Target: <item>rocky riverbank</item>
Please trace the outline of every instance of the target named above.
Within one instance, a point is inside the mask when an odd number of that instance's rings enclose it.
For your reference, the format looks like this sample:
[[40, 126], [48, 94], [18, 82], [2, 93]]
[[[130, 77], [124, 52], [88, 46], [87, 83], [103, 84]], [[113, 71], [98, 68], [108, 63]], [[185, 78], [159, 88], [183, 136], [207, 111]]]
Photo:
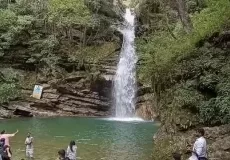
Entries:
[[229, 104], [228, 97], [229, 90], [227, 87], [229, 83], [229, 68], [230, 48], [229, 44], [230, 40], [230, 33], [227, 29], [225, 31], [218, 33], [207, 39], [194, 51], [197, 53], [180, 61], [173, 75], [174, 83], [168, 86], [166, 90], [162, 90], [160, 98], [157, 105], [155, 107], [162, 124], [158, 132], [155, 136], [154, 147], [154, 159], [157, 160], [159, 159], [170, 160], [173, 152], [178, 151], [183, 154], [183, 159], [187, 158], [191, 155], [187, 151], [187, 147], [188, 145], [192, 146], [196, 139], [195, 134], [197, 128], [201, 127], [205, 129], [205, 136], [208, 142], [208, 155], [209, 159], [222, 160], [229, 160], [230, 154], [230, 145], [229, 141], [230, 137], [230, 124], [228, 123], [229, 117], [229, 106], [224, 103]]

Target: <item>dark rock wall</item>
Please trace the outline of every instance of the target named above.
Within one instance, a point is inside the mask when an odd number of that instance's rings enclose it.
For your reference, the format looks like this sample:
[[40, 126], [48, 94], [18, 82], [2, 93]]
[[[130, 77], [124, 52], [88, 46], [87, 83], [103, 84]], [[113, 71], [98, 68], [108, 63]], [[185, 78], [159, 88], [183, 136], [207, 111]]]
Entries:
[[[37, 74], [33, 74], [31, 78], [35, 78], [35, 80], [31, 86], [25, 86], [26, 84], [21, 87], [21, 97], [18, 99], [2, 105], [0, 112], [2, 118], [9, 118], [15, 116], [23, 116], [27, 117], [36, 116], [61, 116], [66, 115], [89, 116], [106, 116], [110, 115], [111, 104], [112, 82], [113, 76], [115, 73], [115, 67], [118, 53], [117, 52], [109, 56], [105, 59], [93, 64], [88, 64], [91, 66], [96, 67], [95, 72], [91, 71], [89, 73], [85, 71], [80, 71], [72, 72], [63, 76], [65, 78], [48, 78], [44, 77], [36, 78]], [[31, 97], [33, 88], [35, 84], [43, 86], [43, 93], [41, 99], [37, 100]], [[25, 77], [30, 75], [25, 72]], [[110, 65], [106, 65], [109, 61]], [[112, 63], [110, 62], [115, 61]]]

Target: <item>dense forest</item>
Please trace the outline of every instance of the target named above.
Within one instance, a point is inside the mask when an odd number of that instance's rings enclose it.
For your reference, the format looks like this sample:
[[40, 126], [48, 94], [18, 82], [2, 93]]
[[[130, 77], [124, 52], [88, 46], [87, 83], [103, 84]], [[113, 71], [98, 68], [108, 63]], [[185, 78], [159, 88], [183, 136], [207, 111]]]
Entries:
[[[159, 159], [166, 160], [171, 159], [171, 153], [179, 150], [184, 157], [188, 157], [186, 150], [187, 143], [192, 143], [192, 138], [197, 127], [205, 127], [209, 141], [209, 156], [216, 159], [228, 160], [230, 147], [227, 143], [229, 139], [230, 105], [230, 0], [131, 0], [126, 2], [135, 10], [137, 26], [136, 31], [136, 43], [138, 58], [138, 80], [139, 84], [150, 87], [151, 93], [150, 102], [156, 118], [161, 121], [161, 128], [156, 136], [153, 159]], [[103, 0], [0, 0], [0, 103], [4, 105], [13, 100], [23, 99], [22, 88], [31, 88], [37, 82], [43, 82], [54, 79], [62, 79], [76, 72], [87, 77], [83, 87], [87, 86], [88, 82], [101, 80], [100, 70], [96, 64], [110, 55], [116, 55], [121, 46], [122, 36], [114, 27], [123, 21], [122, 16], [124, 8], [123, 1]]]
[[23, 99], [24, 93], [27, 89], [31, 90], [36, 83], [41, 83], [54, 79], [62, 79], [71, 75], [82, 76], [87, 76], [86, 81], [95, 80], [98, 74], [98, 66], [97, 62], [114, 53], [120, 46], [120, 33], [111, 26], [118, 24], [122, 19], [122, 14], [123, 6], [120, 4], [114, 5], [113, 0], [107, 1], [96, 0], [98, 1], [68, 0], [63, 1], [55, 0], [16, 0], [18, 1], [1, 0], [0, 7], [0, 63], [0, 103], [6, 103], [12, 100], [18, 99]]
[[[139, 19], [144, 22], [143, 26], [147, 26], [147, 31], [138, 40], [138, 47], [140, 55], [139, 79], [145, 81], [152, 85], [157, 99], [166, 104], [156, 105], [162, 107], [166, 106], [175, 109], [180, 105], [194, 112], [199, 111], [199, 115], [202, 122], [208, 125], [225, 124], [230, 122], [229, 111], [229, 103], [228, 90], [229, 82], [228, 71], [229, 67], [228, 58], [229, 19], [230, 15], [229, 2], [224, 0], [218, 1], [209, 0], [211, 1], [190, 1], [186, 3], [179, 0], [177, 5], [169, 2], [148, 2], [154, 7], [149, 9], [150, 4], [144, 4], [139, 7], [146, 11], [152, 10]], [[167, 99], [170, 94], [174, 95], [173, 100]], [[161, 112], [162, 108], [158, 108]], [[145, 14], [141, 12], [140, 14]]]
[[[224, 151], [228, 145], [223, 142], [217, 141], [218, 137], [222, 137], [228, 133], [229, 129], [221, 125], [230, 124], [230, 102], [229, 95], [230, 91], [229, 87], [230, 83], [229, 76], [229, 58], [230, 48], [229, 44], [230, 36], [229, 32], [230, 22], [230, 2], [226, 0], [190, 0], [184, 1], [180, 0], [172, 1], [156, 1], [147, 0], [145, 1], [135, 1], [133, 5], [136, 6], [136, 10], [140, 24], [140, 36], [137, 41], [139, 57], [139, 80], [152, 86], [154, 93], [153, 99], [154, 109], [162, 123], [162, 126], [156, 137], [154, 153], [155, 153], [154, 159], [169, 159], [172, 152], [178, 150], [182, 151], [184, 159], [186, 156], [186, 147], [187, 143], [192, 144], [193, 129], [206, 126], [208, 131], [207, 135], [210, 139], [209, 154], [210, 158], [229, 159], [229, 154]], [[216, 147], [221, 143], [224, 147]]]

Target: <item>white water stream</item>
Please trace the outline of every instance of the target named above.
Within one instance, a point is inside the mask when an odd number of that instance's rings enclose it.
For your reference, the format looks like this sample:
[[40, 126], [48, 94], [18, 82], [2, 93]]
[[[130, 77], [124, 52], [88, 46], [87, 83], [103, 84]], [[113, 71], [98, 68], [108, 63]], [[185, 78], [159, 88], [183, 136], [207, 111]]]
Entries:
[[125, 20], [124, 25], [120, 31], [123, 35], [123, 42], [122, 49], [120, 55], [120, 59], [117, 68], [114, 84], [114, 106], [116, 109], [116, 118], [121, 119], [128, 119], [133, 118], [137, 119], [139, 118], [135, 118], [135, 109], [136, 87], [136, 67], [137, 57], [135, 51], [135, 47], [134, 43], [135, 37], [135, 16], [131, 11], [130, 9], [126, 9], [126, 14], [125, 12], [124, 18]]

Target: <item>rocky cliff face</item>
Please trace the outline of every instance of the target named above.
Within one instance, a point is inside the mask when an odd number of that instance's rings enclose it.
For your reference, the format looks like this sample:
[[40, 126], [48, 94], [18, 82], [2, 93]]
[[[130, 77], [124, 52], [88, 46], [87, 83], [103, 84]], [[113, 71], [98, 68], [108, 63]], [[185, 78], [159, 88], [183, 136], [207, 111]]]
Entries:
[[161, 159], [170, 160], [173, 152], [178, 151], [182, 153], [183, 159], [188, 158], [191, 154], [187, 152], [188, 145], [192, 146], [196, 139], [195, 134], [197, 128], [202, 127], [205, 129], [205, 136], [208, 142], [208, 153], [209, 159], [228, 160], [230, 156], [229, 153], [230, 146], [229, 139], [230, 134], [228, 117], [229, 113], [228, 98], [229, 88], [228, 90], [229, 78], [229, 54], [230, 48], [229, 43], [230, 39], [230, 35], [228, 30], [218, 33], [207, 39], [201, 42], [195, 51], [196, 54], [192, 54], [192, 56], [180, 61], [177, 70], [175, 68], [173, 84], [167, 87], [168, 88], [160, 93], [162, 94], [156, 109], [162, 123], [162, 125], [155, 137], [154, 144], [155, 142], [154, 151], [154, 159]]
[[[87, 71], [83, 70], [73, 71], [64, 74], [59, 78], [55, 77], [51, 78], [46, 77], [42, 74], [31, 71], [26, 71], [18, 68], [18, 67], [7, 64], [7, 60], [5, 58], [4, 70], [8, 69], [7, 66], [10, 66], [12, 70], [22, 76], [20, 91], [21, 95], [15, 99], [12, 100], [8, 103], [2, 104], [0, 108], [1, 117], [5, 118], [17, 117], [48, 116], [107, 116], [112, 115], [113, 111], [112, 104], [112, 86], [114, 77], [116, 72], [116, 68], [119, 58], [119, 52], [120, 48], [119, 45], [114, 50], [110, 50], [108, 56], [101, 60], [84, 64], [83, 68], [91, 68]], [[153, 94], [151, 88], [139, 84], [137, 95], [138, 95], [136, 109], [136, 114], [145, 119], [154, 119], [155, 115], [152, 109], [153, 103], [152, 98]], [[40, 101], [31, 97], [33, 89], [35, 84], [43, 86], [43, 93]], [[67, 61], [60, 64], [67, 69], [77, 67], [76, 64]], [[22, 68], [27, 67], [22, 63], [18, 63]], [[18, 56], [18, 60], [24, 58]]]
[[139, 84], [137, 94], [136, 115], [139, 117], [141, 117], [146, 120], [154, 120], [157, 116], [153, 109], [155, 104], [154, 99], [154, 95], [153, 91], [151, 87], [145, 86]]
[[[106, 116], [110, 114], [112, 81], [116, 66], [119, 52], [121, 46], [122, 38], [121, 34], [113, 28], [111, 26], [122, 22], [122, 4], [112, 0], [108, 1], [102, 1], [100, 0], [90, 1], [85, 0], [85, 5], [89, 8], [91, 16], [96, 22], [93, 27], [83, 26], [80, 27], [75, 25], [72, 29], [51, 31], [41, 19], [35, 19], [32, 23], [28, 21], [22, 30], [17, 32], [17, 37], [21, 40], [16, 40], [11, 44], [4, 48], [0, 46], [1, 51], [0, 58], [0, 85], [4, 87], [0, 88], [3, 94], [8, 93], [5, 99], [1, 97], [0, 103], [0, 117], [4, 118], [8, 118], [16, 116], [24, 116], [28, 117], [35, 116], [48, 116], [67, 115], [90, 116]], [[39, 101], [31, 97], [35, 83], [44, 87], [42, 97]], [[13, 4], [20, 9], [20, 4]], [[5, 34], [5, 29], [4, 32], [0, 31], [0, 35]], [[3, 38], [0, 45], [5, 45], [2, 42]], [[31, 17], [33, 16], [33, 12], [31, 12]], [[5, 90], [4, 85], [7, 86]], [[45, 6], [45, 2], [42, 6]]]
[[[23, 71], [23, 76], [33, 80], [32, 84], [28, 83], [24, 77], [24, 83], [21, 87], [21, 96], [17, 99], [10, 102], [2, 105], [0, 112], [2, 118], [8, 118], [16, 116], [23, 116], [27, 117], [36, 116], [58, 116], [62, 115], [95, 116], [107, 116], [111, 114], [110, 112], [111, 106], [112, 80], [115, 73], [116, 64], [118, 57], [118, 53], [120, 53], [115, 50], [117, 49], [109, 51], [112, 52], [105, 58], [95, 63], [85, 64], [88, 68], [95, 68], [91, 71], [77, 71], [66, 74], [59, 78], [50, 78], [42, 77], [42, 75], [27, 71]], [[43, 86], [43, 93], [41, 99], [37, 100], [31, 97], [32, 91], [35, 84]], [[23, 70], [13, 69], [18, 72], [22, 72]], [[68, 65], [64, 63], [61, 65], [65, 66]]]
[[[6, 88], [0, 88], [0, 117], [7, 118], [21, 116], [29, 117], [34, 116], [58, 116], [62, 115], [93, 116], [106, 116], [111, 115], [114, 109], [112, 107], [112, 83], [115, 73], [122, 41], [122, 35], [113, 27], [123, 22], [123, 15], [124, 7], [120, 0], [110, 0], [106, 1], [102, 0], [85, 0], [85, 4], [91, 12], [92, 16], [96, 22], [94, 27], [76, 27], [60, 29], [60, 28], [53, 29], [42, 20], [34, 18], [30, 19], [25, 18], [26, 25], [17, 27], [23, 30], [17, 31], [16, 35], [11, 38], [14, 41], [5, 47], [1, 47], [1, 45], [6, 45], [4, 37], [0, 41], [0, 85], [6, 84]], [[150, 88], [139, 84], [137, 106], [137, 115], [146, 119], [152, 119], [155, 117], [152, 111], [152, 99], [151, 101], [152, 92]], [[31, 97], [34, 85], [42, 85], [44, 89], [41, 99], [37, 100]], [[1, 92], [6, 96], [1, 99]], [[43, 3], [41, 7], [46, 6]], [[31, 18], [33, 13], [31, 10]]]

